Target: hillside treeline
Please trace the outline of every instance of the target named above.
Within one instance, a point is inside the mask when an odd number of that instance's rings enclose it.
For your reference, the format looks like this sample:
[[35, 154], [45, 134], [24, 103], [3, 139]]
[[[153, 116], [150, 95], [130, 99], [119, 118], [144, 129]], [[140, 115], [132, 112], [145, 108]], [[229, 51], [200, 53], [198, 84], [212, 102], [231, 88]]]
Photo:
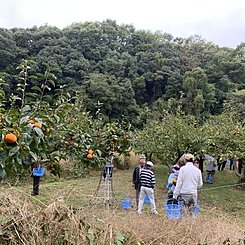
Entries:
[[[43, 72], [47, 66], [42, 64], [48, 63], [50, 67], [56, 67], [56, 74], [55, 89], [51, 89], [49, 93], [54, 96], [58, 88], [64, 88], [71, 97], [78, 93], [85, 108], [95, 116], [98, 111], [108, 119], [124, 119], [134, 122], [138, 121], [143, 114], [155, 108], [159, 108], [171, 110], [180, 106], [186, 114], [191, 114], [199, 118], [205, 118], [211, 115], [220, 114], [225, 107], [229, 106], [239, 112], [245, 112], [245, 43], [242, 43], [234, 49], [219, 46], [213, 43], [204, 40], [198, 36], [192, 36], [188, 38], [178, 38], [166, 33], [153, 33], [142, 30], [137, 30], [131, 25], [118, 25], [115, 21], [107, 20], [102, 22], [95, 22], [75, 23], [63, 29], [46, 25], [41, 27], [4, 29], [0, 28], [0, 72], [8, 73], [3, 78], [10, 86], [5, 88], [7, 95], [15, 91], [18, 83], [14, 75], [17, 74], [16, 67], [20, 64], [22, 59], [33, 60], [38, 64], [32, 73]], [[38, 80], [32, 80], [33, 86], [40, 85]]]

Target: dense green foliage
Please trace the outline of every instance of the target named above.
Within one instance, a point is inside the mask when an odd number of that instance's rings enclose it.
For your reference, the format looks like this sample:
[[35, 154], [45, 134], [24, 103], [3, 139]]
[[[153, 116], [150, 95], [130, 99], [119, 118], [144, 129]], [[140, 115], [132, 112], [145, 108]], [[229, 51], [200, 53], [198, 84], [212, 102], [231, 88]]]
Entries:
[[[171, 34], [161, 33], [152, 33], [141, 30], [136, 30], [132, 25], [117, 25], [115, 21], [108, 20], [103, 22], [97, 22], [75, 23], [61, 30], [55, 27], [47, 26], [36, 27], [25, 29], [18, 28], [8, 29], [0, 28], [0, 71], [15, 74], [16, 68], [23, 58], [35, 60], [37, 64], [48, 63], [52, 66], [58, 68], [56, 88], [63, 85], [72, 90], [81, 91], [85, 107], [96, 116], [98, 100], [101, 104], [101, 112], [109, 119], [119, 119], [124, 118], [137, 124], [142, 108], [150, 106], [160, 98], [165, 103], [170, 99], [174, 101], [182, 100], [182, 109], [187, 113], [202, 118], [212, 114], [218, 114], [222, 111], [225, 101], [241, 112], [244, 107], [245, 51], [244, 52], [245, 43], [241, 43], [237, 48], [222, 48], [210, 42], [206, 42], [196, 35], [189, 38], [174, 38]], [[10, 87], [5, 92], [9, 93], [17, 87], [13, 75], [6, 80]], [[36, 72], [43, 72], [46, 67], [36, 67]], [[40, 85], [40, 81], [36, 80], [33, 85]], [[50, 94], [55, 94], [54, 89], [51, 89]]]
[[[137, 152], [152, 155], [164, 163], [174, 162], [185, 152], [189, 151], [195, 153], [206, 152], [218, 157], [244, 159], [245, 67], [245, 42], [234, 48], [221, 48], [196, 36], [185, 39], [177, 38], [165, 33], [152, 33], [135, 29], [130, 25], [117, 25], [115, 21], [108, 20], [103, 22], [90, 22], [73, 24], [63, 30], [49, 26], [35, 27], [27, 29], [0, 29], [0, 133], [2, 137], [0, 144], [0, 177], [12, 172], [19, 173], [29, 167], [32, 161], [36, 161], [40, 157], [49, 159], [53, 173], [59, 173], [59, 160], [66, 157], [74, 160], [78, 168], [93, 167], [103, 162], [111, 150], [120, 153], [127, 153], [132, 145]], [[13, 132], [17, 137], [17, 142], [10, 145], [3, 140], [7, 132]], [[87, 153], [91, 148], [95, 151], [91, 159], [87, 159]], [[33, 126], [30, 120], [41, 124], [41, 128]]]
[[[40, 160], [45, 160], [48, 169], [55, 175], [60, 175], [60, 166], [59, 161], [62, 159], [70, 159], [75, 165], [76, 172], [80, 174], [83, 169], [97, 166], [105, 163], [107, 157], [110, 151], [114, 151], [120, 154], [126, 154], [130, 149], [130, 145], [128, 125], [117, 122], [112, 122], [108, 123], [102, 119], [103, 115], [98, 111], [96, 119], [93, 119], [85, 110], [81, 100], [81, 95], [77, 90], [72, 97], [68, 90], [67, 92], [65, 86], [55, 90], [55, 96], [54, 100], [49, 93], [55, 86], [56, 78], [54, 74], [57, 70], [44, 63], [42, 65], [46, 67], [44, 73], [33, 72], [39, 67], [33, 60], [23, 60], [17, 68], [19, 73], [15, 76], [16, 83], [16, 89], [9, 94], [5, 93], [4, 88], [9, 87], [5, 80], [11, 76], [7, 74], [0, 74], [0, 94], [1, 98], [0, 111], [0, 178], [11, 175], [21, 176], [30, 166], [34, 162], [40, 164]], [[38, 86], [32, 83], [38, 81]], [[93, 153], [89, 156], [89, 151]]]

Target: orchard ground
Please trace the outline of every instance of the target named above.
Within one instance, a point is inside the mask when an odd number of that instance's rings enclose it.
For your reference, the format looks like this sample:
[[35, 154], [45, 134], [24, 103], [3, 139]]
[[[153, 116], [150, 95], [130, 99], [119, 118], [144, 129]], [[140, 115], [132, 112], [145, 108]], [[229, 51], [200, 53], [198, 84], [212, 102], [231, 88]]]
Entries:
[[233, 171], [226, 169], [222, 172], [216, 172], [214, 185], [205, 184], [200, 194], [200, 201], [201, 211], [196, 218], [184, 217], [180, 220], [170, 220], [166, 219], [163, 207], [166, 200], [166, 192], [165, 188], [168, 172], [167, 166], [157, 165], [155, 169], [157, 181], [155, 195], [159, 215], [154, 216], [150, 215], [150, 206], [145, 206], [143, 216], [137, 216], [135, 206], [129, 210], [121, 210], [120, 201], [125, 197], [129, 197], [135, 202], [135, 193], [132, 183], [132, 168], [125, 170], [116, 170], [113, 174], [113, 185], [117, 204], [109, 207], [109, 211], [102, 205], [95, 205], [95, 201], [89, 202], [98, 185], [101, 171], [92, 171], [86, 177], [73, 179], [65, 178], [58, 179], [50, 176], [43, 177], [40, 184], [40, 195], [35, 197], [30, 196], [32, 188], [32, 179], [25, 180], [16, 187], [3, 183], [0, 189], [1, 201], [0, 212], [1, 210], [0, 222], [1, 226], [0, 239], [0, 244], [129, 244], [245, 244], [245, 193], [238, 188], [229, 187], [210, 189], [216, 187], [236, 184], [238, 179]]

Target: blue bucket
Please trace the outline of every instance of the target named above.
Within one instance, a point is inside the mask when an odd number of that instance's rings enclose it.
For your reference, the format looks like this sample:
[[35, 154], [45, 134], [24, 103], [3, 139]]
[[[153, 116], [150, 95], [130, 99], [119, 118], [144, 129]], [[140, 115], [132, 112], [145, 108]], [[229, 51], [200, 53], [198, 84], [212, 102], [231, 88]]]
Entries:
[[130, 199], [122, 199], [121, 202], [121, 208], [124, 209], [128, 209], [132, 208], [132, 200]]
[[181, 209], [182, 211], [181, 205], [177, 204], [165, 204], [165, 213], [168, 219], [179, 219], [181, 216]]
[[148, 195], [146, 195], [144, 199], [144, 204], [148, 204], [146, 205], [150, 204], [150, 199]]
[[44, 174], [44, 168], [33, 168], [33, 175], [36, 176], [43, 176]]

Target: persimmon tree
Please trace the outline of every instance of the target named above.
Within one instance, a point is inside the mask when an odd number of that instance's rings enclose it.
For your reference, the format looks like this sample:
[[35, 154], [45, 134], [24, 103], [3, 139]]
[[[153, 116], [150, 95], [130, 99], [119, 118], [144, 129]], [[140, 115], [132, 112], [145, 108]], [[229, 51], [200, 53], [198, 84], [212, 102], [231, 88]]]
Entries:
[[206, 151], [215, 156], [224, 159], [224, 160], [229, 159], [235, 159], [233, 160], [239, 159], [243, 165], [241, 174], [239, 173], [237, 167], [235, 170], [240, 182], [245, 182], [245, 145], [244, 147], [245, 139], [245, 134], [244, 121], [242, 121], [237, 113], [233, 111], [226, 111], [220, 115], [212, 117], [201, 127], [203, 134], [207, 135], [206, 140]]
[[190, 152], [196, 155], [201, 155], [205, 153], [212, 155], [216, 158], [229, 159], [239, 159], [243, 166], [240, 174], [236, 168], [236, 172], [240, 182], [244, 182], [245, 166], [244, 160], [245, 158], [244, 151], [245, 153], [244, 144], [245, 134], [244, 123], [236, 113], [225, 111], [220, 115], [211, 117], [203, 124], [199, 124], [195, 117], [190, 115], [185, 115], [179, 111], [179, 112], [170, 114], [165, 112], [161, 119], [148, 120], [143, 130], [138, 131], [134, 140], [134, 148], [137, 152], [146, 154], [160, 160], [162, 164], [169, 165], [174, 163], [186, 152]]
[[136, 137], [134, 143], [134, 147], [137, 152], [141, 152], [146, 154], [159, 159], [163, 163], [161, 164], [170, 165], [174, 163], [181, 157], [183, 153], [188, 152], [197, 153], [199, 149], [203, 149], [203, 147], [205, 140], [203, 135], [194, 116], [190, 115], [184, 115], [179, 111], [176, 113], [169, 113], [165, 111], [162, 119], [156, 120], [149, 120], [146, 124], [144, 129], [137, 132]]
[[[83, 98], [80, 92], [68, 90], [64, 85], [55, 90], [55, 85], [56, 77], [54, 73], [59, 71], [48, 64], [41, 64], [45, 69], [43, 73], [37, 72], [39, 68], [35, 61], [23, 60], [21, 64], [17, 68], [19, 72], [16, 76], [5, 74], [1, 74], [0, 93], [0, 115], [1, 119], [0, 130], [1, 135], [0, 150], [1, 161], [0, 168], [0, 177], [3, 178], [7, 175], [13, 175], [21, 176], [29, 167], [32, 162], [36, 161], [40, 158], [46, 159], [47, 167], [53, 174], [60, 175], [61, 168], [59, 162], [62, 159], [68, 159], [73, 162], [78, 170], [97, 166], [103, 163], [108, 155], [108, 151], [115, 151], [119, 153], [124, 153], [129, 149], [130, 141], [128, 136], [129, 134], [120, 123], [116, 123], [105, 122], [99, 118], [93, 118], [85, 109], [82, 102]], [[8, 96], [5, 92], [4, 87], [6, 78], [14, 79], [13, 86], [17, 80], [16, 89]], [[15, 140], [6, 140], [5, 136], [10, 133]], [[94, 151], [88, 156], [88, 150]]]

